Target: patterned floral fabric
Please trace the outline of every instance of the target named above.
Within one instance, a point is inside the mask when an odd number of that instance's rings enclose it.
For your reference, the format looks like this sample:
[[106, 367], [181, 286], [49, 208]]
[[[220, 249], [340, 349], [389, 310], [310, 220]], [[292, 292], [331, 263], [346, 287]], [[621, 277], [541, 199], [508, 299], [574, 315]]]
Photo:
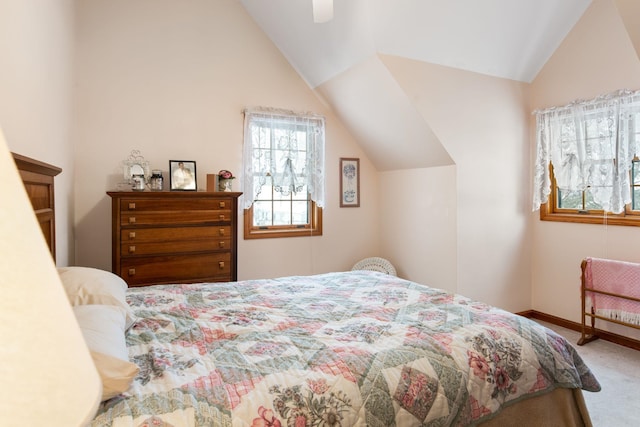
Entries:
[[91, 426], [291, 426], [470, 426], [496, 415], [504, 406], [560, 387], [599, 391], [599, 384], [572, 346], [560, 336], [534, 322], [476, 301], [381, 273], [365, 271], [351, 272], [228, 283], [153, 286], [129, 289], [127, 298], [139, 319], [126, 336], [131, 360], [138, 364], [141, 371], [128, 392], [103, 403]]

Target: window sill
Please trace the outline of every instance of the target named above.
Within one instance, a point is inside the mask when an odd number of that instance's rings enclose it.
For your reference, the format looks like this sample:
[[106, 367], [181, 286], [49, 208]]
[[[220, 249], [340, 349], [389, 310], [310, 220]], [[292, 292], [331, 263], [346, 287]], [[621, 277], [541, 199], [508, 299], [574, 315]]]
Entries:
[[316, 204], [312, 202], [311, 212], [312, 211], [310, 224], [298, 226], [275, 226], [262, 228], [253, 226], [253, 212], [252, 207], [244, 211], [244, 240], [255, 239], [276, 238], [299, 237], [305, 237], [322, 236], [323, 232], [322, 221], [322, 208], [318, 208]]
[[566, 222], [588, 224], [613, 225], [630, 226], [640, 226], [640, 217], [635, 216], [613, 215], [615, 214], [605, 215], [584, 214], [574, 213], [554, 213], [548, 212], [547, 208], [543, 205], [540, 210], [540, 220], [545, 221]]
[[322, 230], [312, 230], [308, 228], [304, 228], [298, 230], [294, 229], [288, 230], [279, 230], [267, 229], [263, 230], [257, 229], [245, 230], [244, 238], [245, 240], [250, 239], [278, 238], [289, 237], [301, 237], [322, 236]]

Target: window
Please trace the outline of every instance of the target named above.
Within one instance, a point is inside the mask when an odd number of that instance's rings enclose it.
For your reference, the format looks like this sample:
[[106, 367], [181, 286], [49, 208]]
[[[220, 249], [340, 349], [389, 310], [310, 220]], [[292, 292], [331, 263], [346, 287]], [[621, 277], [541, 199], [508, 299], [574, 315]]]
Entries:
[[588, 101], [577, 101], [565, 107], [556, 107], [536, 112], [537, 126], [537, 154], [534, 181], [534, 210], [541, 206], [541, 219], [546, 220], [591, 223], [603, 223], [625, 225], [640, 225], [640, 162], [636, 154], [640, 152], [640, 92], [621, 91]]
[[640, 226], [640, 160], [636, 158], [632, 163], [631, 177], [631, 203], [625, 206], [624, 211], [617, 214], [605, 211], [592, 197], [590, 191], [565, 191], [558, 188], [555, 178], [551, 169], [552, 191], [547, 202], [540, 207], [540, 219], [548, 221], [571, 222], [601, 224]]
[[244, 235], [245, 239], [280, 237], [311, 236], [322, 235], [322, 209], [324, 205], [324, 118], [318, 116], [271, 109], [245, 110], [244, 173], [244, 220], [245, 224]]

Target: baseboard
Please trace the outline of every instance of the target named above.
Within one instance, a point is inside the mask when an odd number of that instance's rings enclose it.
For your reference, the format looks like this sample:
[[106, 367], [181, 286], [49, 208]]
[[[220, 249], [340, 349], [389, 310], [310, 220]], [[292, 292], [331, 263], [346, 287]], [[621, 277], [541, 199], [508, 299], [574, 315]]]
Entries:
[[[561, 327], [579, 332], [581, 332], [582, 328], [580, 323], [571, 321], [555, 316], [533, 310], [527, 310], [516, 314], [529, 318], [535, 319], [550, 323]], [[601, 330], [596, 328], [596, 334], [600, 339], [620, 345], [640, 351], [640, 341], [617, 334]]]

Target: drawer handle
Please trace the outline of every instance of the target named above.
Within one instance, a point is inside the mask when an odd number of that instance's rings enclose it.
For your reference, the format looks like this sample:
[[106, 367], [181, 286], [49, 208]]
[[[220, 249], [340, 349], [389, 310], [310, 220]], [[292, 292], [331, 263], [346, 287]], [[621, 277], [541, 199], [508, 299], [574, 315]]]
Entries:
[[129, 217], [129, 223], [131, 224], [136, 223], [136, 217]]
[[219, 243], [219, 247], [222, 248], [226, 247], [225, 246], [225, 242], [224, 241], [220, 241]]
[[136, 203], [134, 202], [130, 202], [128, 206], [129, 206], [129, 210], [135, 210], [136, 208]]
[[224, 269], [225, 265], [225, 262], [224, 261], [220, 261], [219, 263], [219, 267], [220, 269]]
[[136, 275], [136, 269], [134, 268], [129, 268], [128, 273], [130, 277]]
[[136, 232], [131, 231], [130, 233], [129, 231], [129, 239], [135, 239], [136, 236]]
[[129, 245], [129, 253], [135, 253], [136, 249], [136, 246], [135, 245], [131, 245], [130, 247]]
[[221, 221], [222, 219], [222, 222], [225, 218], [225, 215], [223, 214], [220, 214], [219, 216]]
[[225, 230], [224, 228], [220, 228], [219, 231], [219, 235], [224, 236], [225, 234]]
[[225, 202], [220, 202], [219, 205], [220, 208], [225, 208], [226, 205]]

